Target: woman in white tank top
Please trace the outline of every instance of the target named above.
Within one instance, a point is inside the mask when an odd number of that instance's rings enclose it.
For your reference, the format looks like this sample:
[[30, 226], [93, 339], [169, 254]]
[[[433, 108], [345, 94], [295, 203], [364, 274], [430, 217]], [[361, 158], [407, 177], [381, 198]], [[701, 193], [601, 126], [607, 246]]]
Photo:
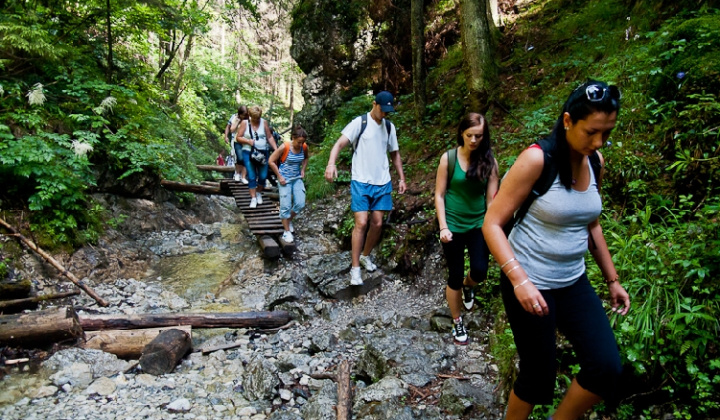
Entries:
[[[237, 130], [235, 142], [242, 144], [242, 159], [247, 170], [248, 180], [248, 187], [251, 197], [250, 208], [254, 208], [263, 203], [261, 193], [263, 190], [268, 174], [268, 165], [267, 160], [271, 152], [277, 149], [277, 145], [272, 134], [272, 132], [267, 121], [261, 118], [262, 114], [262, 110], [259, 106], [255, 105], [248, 108], [249, 119], [239, 122], [239, 124], [232, 124], [231, 131]], [[265, 154], [265, 164], [259, 164], [250, 158], [254, 148]]]

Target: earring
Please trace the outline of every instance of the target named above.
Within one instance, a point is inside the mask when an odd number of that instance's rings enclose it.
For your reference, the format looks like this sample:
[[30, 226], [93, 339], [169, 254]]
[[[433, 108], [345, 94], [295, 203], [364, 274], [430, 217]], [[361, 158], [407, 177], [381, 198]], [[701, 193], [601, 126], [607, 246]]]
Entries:
[[569, 128], [570, 127], [566, 126], [563, 128], [567, 131]]

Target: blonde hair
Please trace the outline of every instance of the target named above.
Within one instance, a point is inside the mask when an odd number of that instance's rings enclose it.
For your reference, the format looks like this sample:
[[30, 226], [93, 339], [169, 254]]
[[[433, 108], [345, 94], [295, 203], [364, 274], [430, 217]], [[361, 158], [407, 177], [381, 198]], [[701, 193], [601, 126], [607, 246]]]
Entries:
[[262, 114], [262, 109], [260, 106], [256, 105], [251, 105], [253, 106], [248, 107], [248, 112], [249, 116], [253, 119], [257, 119], [261, 118]]

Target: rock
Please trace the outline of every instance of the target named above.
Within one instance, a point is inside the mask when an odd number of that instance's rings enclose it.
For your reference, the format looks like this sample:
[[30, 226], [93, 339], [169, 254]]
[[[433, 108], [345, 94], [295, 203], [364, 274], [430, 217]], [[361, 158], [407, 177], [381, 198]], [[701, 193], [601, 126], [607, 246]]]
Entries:
[[56, 386], [62, 386], [68, 384], [74, 387], [86, 387], [93, 381], [93, 376], [89, 365], [82, 363], [73, 363], [73, 364], [51, 375], [50, 378]]
[[443, 409], [455, 415], [461, 415], [475, 408], [483, 413], [489, 413], [488, 408], [492, 406], [494, 400], [492, 390], [492, 386], [488, 384], [482, 387], [470, 383], [466, 381], [462, 381], [452, 378], [444, 381], [438, 406]]
[[290, 391], [286, 389], [280, 389], [279, 394], [281, 399], [285, 401], [290, 401], [293, 397], [293, 393]]
[[359, 391], [355, 401], [373, 402], [371, 401], [384, 401], [408, 395], [407, 384], [398, 378], [388, 376], [375, 383]]
[[84, 392], [86, 394], [97, 394], [102, 396], [106, 396], [112, 394], [116, 389], [116, 383], [112, 379], [105, 377], [101, 377], [94, 381]]
[[323, 381], [323, 385], [321, 389], [311, 397], [301, 410], [302, 418], [305, 420], [336, 420], [336, 414], [334, 408], [337, 404], [337, 388], [334, 382], [329, 380], [327, 381]]
[[186, 412], [190, 410], [192, 405], [190, 401], [186, 398], [179, 398], [170, 403], [165, 407], [171, 412]]
[[300, 299], [304, 291], [302, 286], [291, 279], [283, 279], [272, 284], [266, 296], [267, 305], [269, 309], [273, 309], [278, 305], [287, 302], [296, 301]]
[[330, 350], [337, 346], [338, 342], [337, 338], [333, 334], [329, 333], [323, 333], [311, 336], [311, 344], [309, 350], [311, 354]]
[[246, 397], [251, 400], [271, 399], [275, 394], [275, 389], [280, 382], [277, 376], [277, 368], [272, 362], [260, 357], [255, 357], [248, 365], [244, 374], [243, 381]]
[[298, 369], [303, 372], [309, 372], [309, 365], [312, 358], [308, 355], [304, 354], [288, 353], [284, 353], [286, 354], [281, 354], [278, 358], [277, 368], [282, 372], [286, 372], [294, 369]]
[[55, 386], [49, 385], [48, 385], [38, 388], [34, 396], [34, 398], [43, 398], [55, 395], [58, 392], [59, 388]]
[[91, 374], [91, 378], [97, 378], [103, 376], [111, 376], [119, 372], [123, 372], [129, 368], [130, 363], [126, 361], [120, 360], [115, 355], [98, 350], [75, 348], [68, 348], [57, 352], [42, 364], [43, 368], [50, 372], [55, 372], [60, 370], [64, 370], [74, 364], [79, 363], [87, 365], [87, 369]]

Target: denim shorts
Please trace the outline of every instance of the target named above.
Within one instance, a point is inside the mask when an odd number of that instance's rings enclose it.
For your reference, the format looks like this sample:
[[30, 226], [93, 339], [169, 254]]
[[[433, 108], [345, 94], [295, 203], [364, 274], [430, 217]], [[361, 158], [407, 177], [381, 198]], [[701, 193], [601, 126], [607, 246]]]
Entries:
[[392, 186], [391, 182], [381, 186], [351, 181], [351, 209], [353, 212], [370, 211], [391, 211], [393, 206], [391, 194], [392, 190]]

